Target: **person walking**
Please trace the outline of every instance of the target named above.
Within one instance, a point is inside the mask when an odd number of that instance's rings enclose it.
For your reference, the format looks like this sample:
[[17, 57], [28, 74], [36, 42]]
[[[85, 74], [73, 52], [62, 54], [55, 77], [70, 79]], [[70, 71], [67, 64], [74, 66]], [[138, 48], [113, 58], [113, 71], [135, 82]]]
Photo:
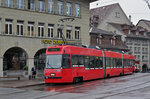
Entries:
[[36, 77], [36, 67], [34, 67], [36, 66], [32, 67], [31, 72], [32, 70], [32, 79], [35, 79]]

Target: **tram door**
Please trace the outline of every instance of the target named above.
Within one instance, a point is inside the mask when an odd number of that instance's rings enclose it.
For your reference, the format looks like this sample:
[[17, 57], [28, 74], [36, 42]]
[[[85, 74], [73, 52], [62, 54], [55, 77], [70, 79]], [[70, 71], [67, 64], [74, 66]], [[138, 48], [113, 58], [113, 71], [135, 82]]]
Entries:
[[81, 76], [82, 73], [84, 68], [84, 56], [78, 55], [72, 55], [72, 66], [73, 74], [76, 78], [77, 77]]

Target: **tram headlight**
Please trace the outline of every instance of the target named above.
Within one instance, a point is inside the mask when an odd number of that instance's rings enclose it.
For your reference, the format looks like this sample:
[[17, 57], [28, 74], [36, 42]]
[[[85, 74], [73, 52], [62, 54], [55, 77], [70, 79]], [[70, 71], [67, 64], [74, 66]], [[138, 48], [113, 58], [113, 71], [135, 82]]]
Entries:
[[51, 73], [51, 76], [55, 76], [55, 73]]

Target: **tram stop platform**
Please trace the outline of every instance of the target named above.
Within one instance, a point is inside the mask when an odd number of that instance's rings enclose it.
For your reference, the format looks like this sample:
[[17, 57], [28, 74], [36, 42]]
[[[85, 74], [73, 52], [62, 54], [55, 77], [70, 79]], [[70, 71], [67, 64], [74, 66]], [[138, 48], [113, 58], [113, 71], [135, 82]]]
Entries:
[[0, 79], [0, 87], [13, 88], [17, 88], [26, 87], [30, 86], [41, 85], [45, 83], [43, 78], [38, 78], [34, 79], [30, 79], [32, 80], [27, 79], [23, 79], [17, 80], [19, 79]]

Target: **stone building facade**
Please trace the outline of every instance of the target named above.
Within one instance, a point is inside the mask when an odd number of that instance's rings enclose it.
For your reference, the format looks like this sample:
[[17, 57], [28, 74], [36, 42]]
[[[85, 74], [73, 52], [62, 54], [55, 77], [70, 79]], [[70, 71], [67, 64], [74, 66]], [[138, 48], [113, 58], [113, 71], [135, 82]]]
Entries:
[[96, 0], [0, 0], [0, 76], [5, 76], [17, 73], [26, 76], [30, 75], [31, 69], [35, 64], [38, 70], [39, 68], [39, 74], [41, 69], [42, 73], [43, 73], [43, 71], [45, 63], [45, 52], [47, 47], [59, 44], [62, 44], [62, 31], [63, 33], [63, 38], [65, 38], [68, 43], [75, 43], [84, 44], [88, 45], [90, 41], [89, 40], [89, 3]]
[[105, 50], [120, 52], [122, 53], [123, 52], [127, 52], [129, 51], [128, 48], [121, 39], [121, 35], [115, 34], [117, 33], [110, 32], [95, 28], [94, 27], [90, 33], [90, 38], [91, 36], [90, 41], [90, 46], [97, 46], [102, 49]]

